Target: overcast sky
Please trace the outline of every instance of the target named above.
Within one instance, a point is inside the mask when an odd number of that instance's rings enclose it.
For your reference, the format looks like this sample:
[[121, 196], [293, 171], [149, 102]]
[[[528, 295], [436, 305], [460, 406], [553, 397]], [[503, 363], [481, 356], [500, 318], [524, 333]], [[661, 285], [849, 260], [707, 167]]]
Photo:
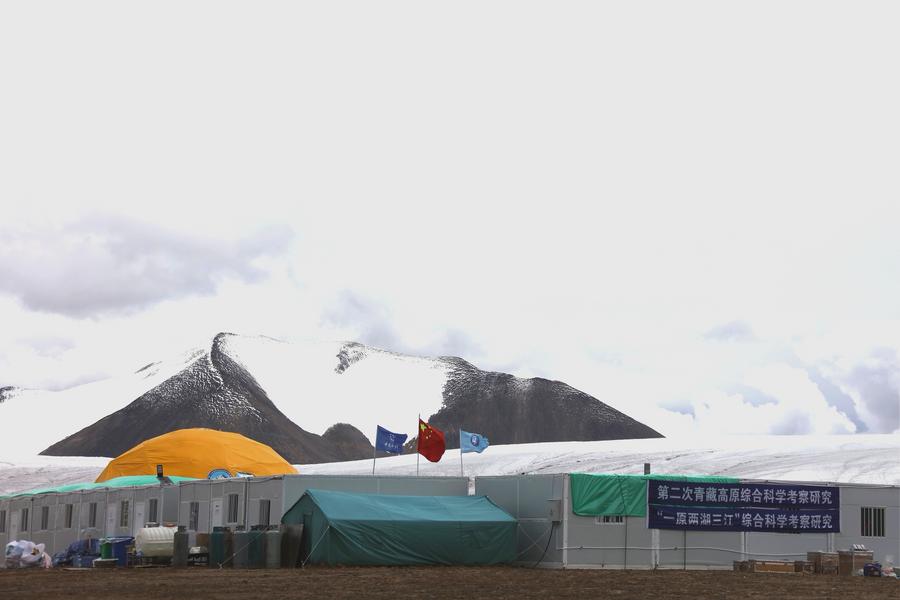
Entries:
[[900, 432], [900, 110], [900, 10], [895, 2], [481, 2], [3, 2], [0, 14], [0, 385], [59, 389], [110, 376], [207, 342], [219, 331], [308, 339], [348, 339], [409, 353], [462, 356], [482, 368], [562, 380], [671, 435], [704, 432]]

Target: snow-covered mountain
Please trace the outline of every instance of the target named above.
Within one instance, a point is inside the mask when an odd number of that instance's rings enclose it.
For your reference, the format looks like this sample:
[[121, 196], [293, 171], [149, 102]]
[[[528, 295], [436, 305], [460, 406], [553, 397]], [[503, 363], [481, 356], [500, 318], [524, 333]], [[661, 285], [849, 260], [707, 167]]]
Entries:
[[77, 386], [61, 391], [54, 391], [9, 387], [5, 387], [0, 395], [0, 421], [4, 426], [0, 460], [36, 454], [55, 442], [91, 424], [100, 418], [119, 409], [124, 405], [188, 367], [203, 351], [197, 349], [146, 366], [136, 372]]
[[358, 458], [368, 454], [371, 448], [363, 435], [350, 426], [330, 429], [322, 436], [305, 431], [285, 416], [275, 405], [245, 366], [234, 359], [227, 348], [228, 334], [218, 334], [213, 341], [210, 350], [199, 355], [184, 369], [143, 394], [125, 407], [47, 448], [43, 453], [50, 455], [117, 455], [145, 440], [180, 428], [205, 427], [237, 432], [271, 446], [289, 460], [303, 459], [313, 462]]
[[560, 382], [517, 378], [506, 374], [485, 372], [455, 357], [427, 358], [403, 355], [350, 342], [284, 342], [264, 337], [250, 337], [219, 333], [208, 346], [169, 361], [154, 362], [125, 377], [54, 393], [14, 389], [0, 406], [0, 419], [20, 424], [10, 441], [20, 454], [32, 454], [44, 450], [46, 454], [81, 456], [114, 456], [145, 439], [181, 427], [201, 426], [237, 431], [270, 445], [292, 462], [313, 463], [357, 458], [371, 454], [376, 425], [414, 436], [419, 413], [447, 431], [449, 447], [455, 446], [457, 428], [479, 431], [498, 443], [660, 437], [657, 432], [591, 397]]

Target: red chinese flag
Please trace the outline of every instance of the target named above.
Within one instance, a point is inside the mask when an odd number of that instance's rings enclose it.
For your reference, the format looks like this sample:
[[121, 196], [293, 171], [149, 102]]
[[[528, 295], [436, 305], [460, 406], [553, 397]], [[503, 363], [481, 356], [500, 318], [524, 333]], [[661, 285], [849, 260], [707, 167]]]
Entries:
[[422, 455], [431, 462], [438, 462], [441, 458], [445, 451], [445, 442], [443, 432], [431, 426], [427, 423], [419, 419], [419, 432], [417, 448], [418, 453]]

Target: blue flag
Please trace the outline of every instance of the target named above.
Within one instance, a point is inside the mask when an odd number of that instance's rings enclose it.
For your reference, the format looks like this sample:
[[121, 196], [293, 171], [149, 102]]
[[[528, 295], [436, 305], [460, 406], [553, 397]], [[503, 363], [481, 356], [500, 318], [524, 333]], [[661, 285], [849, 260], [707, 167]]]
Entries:
[[380, 450], [392, 453], [402, 453], [404, 445], [407, 439], [407, 434], [402, 434], [394, 433], [379, 426], [377, 426], [376, 442], [375, 446], [376, 450]]
[[472, 433], [460, 430], [460, 448], [462, 453], [471, 452], [476, 452], [480, 453], [488, 447], [489, 443], [488, 438], [476, 433]]

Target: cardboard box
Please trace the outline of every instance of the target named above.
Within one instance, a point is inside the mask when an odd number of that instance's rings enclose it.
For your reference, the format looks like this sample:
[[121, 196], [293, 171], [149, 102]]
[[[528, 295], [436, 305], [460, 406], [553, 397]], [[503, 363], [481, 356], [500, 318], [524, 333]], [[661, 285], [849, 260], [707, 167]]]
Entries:
[[749, 568], [750, 572], [784, 573], [795, 573], [793, 562], [783, 561], [772, 561], [750, 560]]
[[799, 573], [814, 574], [814, 566], [813, 562], [806, 560], [805, 561], [801, 560], [802, 561], [794, 561], [794, 571]]
[[838, 553], [834, 552], [807, 552], [807, 561], [813, 562], [813, 572], [817, 574], [837, 574], [839, 569], [839, 562]]
[[847, 576], [856, 575], [859, 571], [863, 569], [865, 564], [874, 561], [874, 555], [873, 551], [865, 550], [842, 550], [838, 552], [839, 572], [840, 576]]
[[749, 570], [749, 561], [733, 561], [733, 571], [746, 572]]

